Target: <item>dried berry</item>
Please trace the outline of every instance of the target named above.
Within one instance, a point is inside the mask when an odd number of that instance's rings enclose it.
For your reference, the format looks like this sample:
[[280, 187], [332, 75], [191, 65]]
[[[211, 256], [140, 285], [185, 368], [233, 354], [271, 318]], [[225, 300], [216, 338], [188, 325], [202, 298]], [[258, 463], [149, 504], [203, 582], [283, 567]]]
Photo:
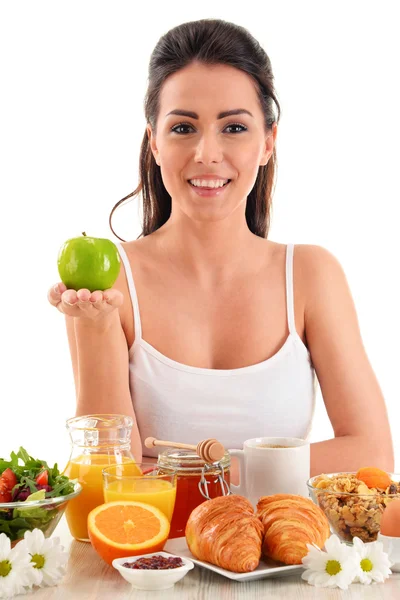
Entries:
[[43, 490], [41, 489], [45, 490], [46, 493], [52, 491], [53, 488], [50, 485], [44, 484], [40, 485], [36, 485], [38, 491]]
[[27, 498], [31, 493], [30, 489], [27, 485], [18, 489], [16, 494], [14, 496], [13, 501], [25, 501]]
[[157, 570], [163, 570], [176, 568], [180, 567], [184, 565], [183, 561], [178, 557], [164, 557], [160, 555], [156, 555], [151, 557], [145, 558], [144, 557], [132, 562], [126, 562], [121, 566], [132, 569]]

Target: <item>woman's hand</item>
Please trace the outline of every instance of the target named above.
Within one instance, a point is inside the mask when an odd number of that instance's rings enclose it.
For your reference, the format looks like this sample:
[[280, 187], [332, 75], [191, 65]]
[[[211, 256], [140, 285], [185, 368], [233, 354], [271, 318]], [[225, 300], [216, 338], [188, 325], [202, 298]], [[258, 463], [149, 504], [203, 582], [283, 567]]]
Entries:
[[81, 289], [77, 291], [68, 288], [61, 282], [51, 288], [48, 293], [48, 299], [51, 305], [55, 307], [62, 313], [72, 317], [76, 317], [93, 321], [110, 314], [121, 306], [123, 302], [123, 295], [119, 290], [111, 288], [104, 291], [97, 290], [91, 293], [88, 289]]

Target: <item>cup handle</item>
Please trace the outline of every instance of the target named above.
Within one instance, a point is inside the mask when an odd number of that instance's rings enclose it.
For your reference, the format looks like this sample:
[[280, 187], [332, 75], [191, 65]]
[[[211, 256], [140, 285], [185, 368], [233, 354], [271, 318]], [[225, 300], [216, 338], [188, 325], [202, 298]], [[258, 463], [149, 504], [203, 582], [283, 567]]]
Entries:
[[244, 467], [244, 451], [239, 449], [229, 449], [228, 451], [230, 455], [238, 458], [239, 466], [239, 485], [230, 484], [230, 488], [232, 493], [237, 495], [246, 496], [245, 468]]

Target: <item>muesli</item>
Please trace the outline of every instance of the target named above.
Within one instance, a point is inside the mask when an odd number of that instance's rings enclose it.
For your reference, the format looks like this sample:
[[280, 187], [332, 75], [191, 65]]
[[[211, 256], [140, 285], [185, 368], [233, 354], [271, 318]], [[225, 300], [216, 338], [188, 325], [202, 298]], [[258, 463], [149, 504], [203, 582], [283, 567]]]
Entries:
[[400, 497], [400, 483], [390, 479], [390, 483], [385, 489], [376, 487], [369, 487], [353, 473], [339, 473], [332, 476], [322, 474], [313, 480], [313, 485], [317, 502], [326, 515], [333, 529], [341, 539], [350, 542], [357, 536], [364, 542], [371, 542], [376, 540], [380, 527], [381, 516], [386, 506], [395, 497]]

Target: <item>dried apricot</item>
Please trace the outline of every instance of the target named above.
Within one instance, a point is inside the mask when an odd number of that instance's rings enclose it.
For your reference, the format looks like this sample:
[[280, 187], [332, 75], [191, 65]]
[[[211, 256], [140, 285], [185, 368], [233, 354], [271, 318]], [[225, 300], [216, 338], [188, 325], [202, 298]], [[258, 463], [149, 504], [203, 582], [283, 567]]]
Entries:
[[357, 478], [365, 483], [369, 488], [373, 488], [386, 489], [391, 483], [391, 479], [389, 475], [384, 471], [378, 468], [374, 467], [363, 467], [365, 468], [360, 468], [356, 475]]

